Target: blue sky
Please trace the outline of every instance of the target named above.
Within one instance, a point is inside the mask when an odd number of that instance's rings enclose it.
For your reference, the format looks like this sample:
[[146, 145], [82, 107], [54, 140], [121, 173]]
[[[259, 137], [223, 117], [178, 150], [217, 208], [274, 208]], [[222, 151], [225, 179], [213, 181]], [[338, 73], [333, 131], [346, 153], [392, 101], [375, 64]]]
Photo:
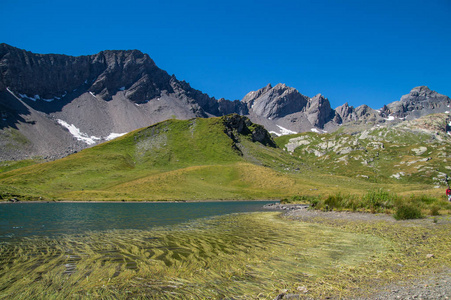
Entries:
[[425, 85], [440, 93], [451, 96], [451, 0], [369, 1], [315, 1], [311, 0], [267, 1], [236, 0], [220, 1], [152, 1], [81, 0], [75, 1], [47, 0], [0, 0], [0, 41], [36, 53], [58, 53], [72, 55], [94, 54], [105, 49], [137, 49], [149, 54], [159, 67], [187, 82], [193, 87], [217, 98], [242, 99], [247, 92], [261, 88], [268, 84], [284, 83], [297, 89], [303, 94], [312, 97], [319, 92], [329, 99], [333, 108], [346, 102], [355, 106], [367, 104], [375, 108], [396, 100], [416, 86]]

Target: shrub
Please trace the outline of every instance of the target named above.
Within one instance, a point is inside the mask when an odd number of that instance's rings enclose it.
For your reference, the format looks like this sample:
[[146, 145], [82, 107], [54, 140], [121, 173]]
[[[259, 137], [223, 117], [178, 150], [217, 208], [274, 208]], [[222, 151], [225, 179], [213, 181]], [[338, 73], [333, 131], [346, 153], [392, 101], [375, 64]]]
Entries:
[[341, 199], [341, 203], [342, 207], [347, 209], [351, 209], [354, 211], [361, 207], [361, 202], [359, 198], [354, 195], [347, 195]]
[[430, 211], [430, 215], [432, 216], [436, 216], [440, 215], [440, 207], [436, 205], [435, 205], [431, 207]]
[[280, 200], [280, 203], [283, 204], [287, 204], [291, 203], [291, 200], [288, 198], [284, 198]]
[[317, 204], [319, 202], [319, 198], [316, 196], [300, 195], [296, 195], [288, 198], [285, 198], [280, 201], [280, 203], [284, 204], [295, 203], [309, 203], [313, 206], [314, 206], [313, 203]]
[[417, 207], [412, 204], [402, 204], [396, 208], [395, 215], [394, 213], [394, 218], [397, 220], [418, 219], [423, 217], [420, 208]]
[[317, 197], [312, 197], [309, 202], [310, 202], [311, 207], [317, 207], [319, 205], [320, 201], [321, 200]]
[[395, 203], [398, 201], [398, 197], [396, 194], [387, 192], [382, 189], [370, 191], [365, 195], [363, 196], [362, 201], [362, 207], [370, 209], [373, 213], [375, 212], [379, 212], [384, 210], [393, 208]]
[[343, 208], [344, 197], [340, 194], [342, 193], [339, 193], [335, 195], [330, 195], [325, 199], [324, 204], [326, 206], [327, 210], [337, 208]]

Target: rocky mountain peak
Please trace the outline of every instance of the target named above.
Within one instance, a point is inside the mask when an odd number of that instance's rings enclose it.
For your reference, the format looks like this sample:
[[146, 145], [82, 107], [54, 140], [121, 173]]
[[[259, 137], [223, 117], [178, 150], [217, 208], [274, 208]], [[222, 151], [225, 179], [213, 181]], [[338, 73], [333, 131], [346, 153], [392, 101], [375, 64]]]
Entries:
[[446, 107], [450, 105], [451, 99], [448, 97], [431, 90], [425, 86], [419, 86], [412, 89], [409, 94], [403, 95], [399, 101], [394, 102], [387, 105], [388, 111], [394, 116], [400, 118], [411, 117], [416, 118], [423, 115], [432, 113], [437, 112], [442, 112]]
[[346, 101], [346, 103], [340, 106], [335, 109], [336, 115], [336, 116], [335, 120], [337, 124], [340, 124], [344, 122], [351, 121], [355, 120], [355, 109], [353, 106], [349, 106], [349, 105]]
[[245, 96], [241, 101], [241, 102], [249, 104], [249, 106], [252, 106], [253, 102], [254, 101], [263, 94], [267, 92], [271, 89], [272, 89], [272, 85], [270, 83], [263, 88], [262, 88], [256, 91], [252, 91], [245, 95]]
[[295, 88], [288, 87], [284, 84], [279, 83], [275, 87], [267, 86], [255, 92], [248, 93], [243, 99], [242, 102], [247, 105], [250, 112], [260, 117], [271, 119], [284, 117], [286, 115], [301, 111], [306, 105], [309, 99], [309, 98], [301, 94]]
[[300, 94], [296, 89], [289, 87], [284, 84], [279, 83], [279, 84], [268, 90], [270, 97], [278, 97], [291, 94]]
[[125, 96], [132, 101], [139, 103], [145, 102], [156, 97], [160, 96], [162, 91], [173, 91], [170, 84], [171, 78], [168, 74], [157, 67], [154, 62], [148, 55], [136, 50], [130, 50], [128, 51], [104, 51], [95, 56], [94, 61], [98, 60], [103, 61], [105, 67], [102, 73], [98, 75], [95, 81], [90, 88], [93, 93], [98, 94], [105, 100], [110, 100], [115, 93], [121, 89], [126, 89]]
[[419, 86], [414, 88], [410, 91], [410, 95], [413, 96], [427, 96], [432, 94], [435, 93], [426, 86]]
[[307, 117], [311, 124], [316, 127], [323, 128], [325, 124], [333, 118], [333, 111], [330, 105], [329, 100], [320, 94], [318, 94], [309, 100], [306, 109]]
[[355, 113], [358, 118], [367, 117], [371, 115], [371, 114], [375, 114], [375, 110], [374, 110], [370, 107], [369, 106], [364, 104], [359, 106], [355, 109]]
[[1, 43], [0, 50], [0, 82], [4, 88], [8, 87], [17, 94], [25, 95], [30, 98], [41, 99], [53, 99], [78, 89], [89, 91], [104, 100], [111, 100], [113, 95], [120, 90], [127, 90], [126, 97], [132, 101], [139, 102], [151, 99], [159, 95], [162, 90], [170, 90], [172, 86], [169, 85], [170, 77], [166, 72], [159, 69], [148, 55], [136, 50], [106, 50], [94, 55], [79, 56], [75, 57], [55, 54], [36, 54]]
[[279, 83], [275, 86], [274, 86], [273, 90], [276, 91], [282, 91], [282, 92], [288, 89], [293, 89], [289, 87], [285, 84], [283, 83]]
[[403, 95], [400, 100], [402, 102], [410, 102], [423, 101], [430, 98], [434, 98], [441, 94], [431, 90], [426, 86], [419, 86], [412, 89], [409, 94]]

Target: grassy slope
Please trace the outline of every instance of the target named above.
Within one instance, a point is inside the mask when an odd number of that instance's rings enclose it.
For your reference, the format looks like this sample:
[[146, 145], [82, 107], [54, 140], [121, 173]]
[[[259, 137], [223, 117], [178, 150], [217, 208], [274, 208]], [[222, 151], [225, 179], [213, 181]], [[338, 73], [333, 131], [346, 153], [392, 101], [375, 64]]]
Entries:
[[268, 159], [271, 164], [282, 165], [292, 158], [280, 150], [252, 142], [248, 137], [242, 136], [239, 146], [244, 155], [233, 147], [234, 143], [224, 132], [224, 126], [221, 118], [210, 118], [185, 121], [171, 120], [134, 132], [110, 142], [85, 150], [57, 161], [30, 166], [0, 174], [0, 187], [5, 198], [15, 195], [30, 199], [41, 197], [45, 199], [80, 200], [179, 200], [212, 199], [242, 199], [275, 198], [293, 193], [302, 185], [308, 186], [312, 184], [308, 179], [299, 184], [294, 176], [284, 174], [265, 166]]
[[[330, 134], [305, 133], [277, 138], [276, 143], [283, 149], [293, 138], [301, 138], [304, 144], [293, 150], [293, 156], [298, 157], [300, 161], [313, 166], [321, 173], [326, 174], [344, 176], [350, 179], [359, 178], [366, 183], [373, 183], [379, 186], [404, 195], [422, 192], [442, 197], [445, 175], [450, 173], [449, 165], [451, 137], [442, 131], [435, 130], [436, 124], [447, 124], [447, 117], [443, 114], [430, 116], [398, 126], [375, 128], [355, 134], [346, 134], [343, 130]], [[430, 131], [424, 129], [424, 123], [429, 125]], [[417, 151], [423, 146], [425, 151]]]
[[[33, 165], [0, 173], [0, 194], [5, 199], [15, 196], [23, 199], [68, 200], [198, 200], [221, 199], [266, 199], [290, 197], [295, 195], [322, 196], [339, 193], [362, 195], [368, 191], [381, 188], [401, 194], [424, 193], [440, 196], [441, 189], [434, 189], [436, 175], [446, 171], [446, 165], [441, 162], [449, 156], [448, 144], [431, 140], [430, 135], [415, 133], [405, 129], [394, 130], [380, 129], [370, 131], [367, 138], [362, 138], [358, 135], [348, 135], [341, 132], [320, 135], [313, 133], [281, 137], [276, 140], [280, 148], [267, 147], [257, 142], [252, 142], [250, 136], [240, 136], [237, 145], [224, 132], [223, 118], [186, 120], [170, 120], [136, 131], [114, 140], [80, 152], [57, 161]], [[295, 149], [293, 153], [282, 150], [289, 140], [302, 135], [310, 143]], [[428, 151], [418, 156], [411, 150], [427, 144]], [[354, 151], [340, 155], [335, 151], [349, 147]], [[398, 172], [408, 174], [396, 179], [389, 176]], [[313, 148], [325, 154], [318, 157], [313, 153]], [[411, 162], [430, 157], [428, 161]]]
[[40, 159], [30, 159], [30, 160], [10, 161], [1, 161], [0, 164], [0, 173], [1, 173], [17, 169], [36, 164], [42, 162], [42, 160]]

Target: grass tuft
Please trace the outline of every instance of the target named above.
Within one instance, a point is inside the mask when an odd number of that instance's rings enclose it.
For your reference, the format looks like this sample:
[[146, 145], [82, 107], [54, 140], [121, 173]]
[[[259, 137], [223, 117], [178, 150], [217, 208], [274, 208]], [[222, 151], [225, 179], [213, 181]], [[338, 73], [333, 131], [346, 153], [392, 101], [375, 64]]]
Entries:
[[397, 207], [394, 215], [393, 216], [396, 220], [400, 220], [417, 219], [423, 218], [422, 212], [421, 211], [418, 207], [413, 204], [401, 204], [401, 205]]

